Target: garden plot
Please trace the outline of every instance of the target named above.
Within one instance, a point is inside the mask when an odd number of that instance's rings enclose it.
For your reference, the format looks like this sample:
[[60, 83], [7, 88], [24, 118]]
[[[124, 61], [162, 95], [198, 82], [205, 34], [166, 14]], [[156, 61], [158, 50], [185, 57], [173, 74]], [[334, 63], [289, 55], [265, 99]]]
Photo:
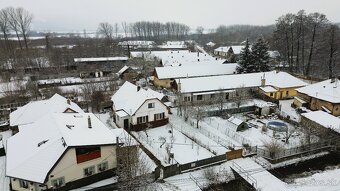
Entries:
[[[278, 119], [274, 117], [266, 119], [251, 119], [247, 117], [243, 116], [237, 115], [237, 117], [243, 120], [248, 120], [248, 122], [251, 126], [251, 128], [241, 131], [236, 131], [236, 129], [230, 127], [230, 124], [227, 119], [223, 119], [218, 117], [209, 117], [204, 119], [201, 123], [201, 128], [203, 128], [214, 133], [217, 131], [223, 135], [225, 139], [230, 138], [238, 143], [238, 145], [242, 145], [247, 144], [253, 146], [262, 146], [266, 143], [269, 143], [276, 139], [283, 147], [288, 148], [300, 146], [304, 137], [303, 132], [299, 129], [290, 124]], [[290, 135], [287, 143], [285, 143], [287, 134], [286, 132], [278, 132], [264, 127], [269, 121], [274, 121], [286, 124], [289, 130], [288, 135]], [[317, 137], [313, 137], [312, 142], [316, 142], [318, 139]], [[290, 130], [294, 128], [296, 130]]]
[[[132, 132], [140, 142], [161, 161], [163, 165], [167, 166], [168, 165], [174, 164], [177, 162], [180, 164], [184, 164], [203, 159], [210, 158], [216, 155], [201, 146], [174, 128], [169, 125], [159, 127], [155, 128], [144, 131], [136, 132]], [[173, 161], [170, 157], [171, 153], [173, 153]]]

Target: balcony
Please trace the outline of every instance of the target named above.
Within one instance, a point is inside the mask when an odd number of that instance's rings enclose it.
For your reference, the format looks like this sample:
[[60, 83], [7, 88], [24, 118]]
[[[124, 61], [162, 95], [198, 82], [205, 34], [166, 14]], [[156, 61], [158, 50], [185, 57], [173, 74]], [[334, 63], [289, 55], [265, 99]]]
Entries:
[[102, 157], [101, 156], [101, 154], [100, 150], [96, 150], [96, 151], [89, 152], [84, 154], [80, 154], [76, 155], [77, 162], [78, 164], [84, 162], [98, 158]]

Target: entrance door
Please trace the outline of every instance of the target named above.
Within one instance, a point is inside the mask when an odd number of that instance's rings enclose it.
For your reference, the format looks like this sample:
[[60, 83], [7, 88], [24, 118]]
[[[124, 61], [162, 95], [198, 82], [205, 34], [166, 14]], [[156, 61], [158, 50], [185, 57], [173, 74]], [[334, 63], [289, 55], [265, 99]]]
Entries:
[[129, 120], [128, 119], [124, 119], [124, 129], [127, 129], [129, 126]]

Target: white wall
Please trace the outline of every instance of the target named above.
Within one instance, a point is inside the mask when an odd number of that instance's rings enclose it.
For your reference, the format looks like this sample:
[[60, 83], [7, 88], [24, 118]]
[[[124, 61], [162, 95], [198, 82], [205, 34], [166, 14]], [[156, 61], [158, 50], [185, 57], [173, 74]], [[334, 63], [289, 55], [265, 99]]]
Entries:
[[[101, 157], [99, 158], [84, 162], [77, 164], [76, 157], [76, 153], [74, 148], [69, 149], [64, 155], [63, 157], [48, 176], [47, 185], [49, 189], [51, 186], [51, 180], [59, 178], [64, 176], [66, 182], [74, 181], [79, 179], [84, 178], [84, 169], [91, 166], [95, 166], [95, 173], [98, 173], [97, 165], [102, 163], [106, 161], [108, 162], [108, 169], [112, 169], [117, 167], [116, 154], [116, 145], [110, 145], [108, 146], [101, 146]], [[11, 179], [13, 190], [28, 190], [39, 191], [38, 184], [28, 185], [31, 186], [27, 189], [20, 188], [19, 184], [19, 180], [17, 179], [14, 181], [12, 177]], [[53, 175], [53, 177], [50, 176]]]
[[[165, 115], [165, 118], [168, 118], [168, 111], [166, 106], [161, 102], [157, 99], [151, 99], [153, 100], [148, 100], [144, 102], [144, 104], [140, 107], [132, 118], [132, 124], [137, 124], [137, 117], [148, 116], [148, 120], [150, 121], [154, 121], [154, 114], [163, 113], [164, 111]], [[148, 108], [148, 104], [150, 103], [154, 103], [155, 105], [155, 107], [153, 108]]]

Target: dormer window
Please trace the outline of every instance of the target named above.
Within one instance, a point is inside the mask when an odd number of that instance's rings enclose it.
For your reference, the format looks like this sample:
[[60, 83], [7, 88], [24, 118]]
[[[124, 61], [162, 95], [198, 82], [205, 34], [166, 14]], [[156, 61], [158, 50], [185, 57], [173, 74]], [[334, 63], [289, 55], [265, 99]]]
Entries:
[[148, 103], [148, 108], [154, 108], [155, 107], [155, 103]]

